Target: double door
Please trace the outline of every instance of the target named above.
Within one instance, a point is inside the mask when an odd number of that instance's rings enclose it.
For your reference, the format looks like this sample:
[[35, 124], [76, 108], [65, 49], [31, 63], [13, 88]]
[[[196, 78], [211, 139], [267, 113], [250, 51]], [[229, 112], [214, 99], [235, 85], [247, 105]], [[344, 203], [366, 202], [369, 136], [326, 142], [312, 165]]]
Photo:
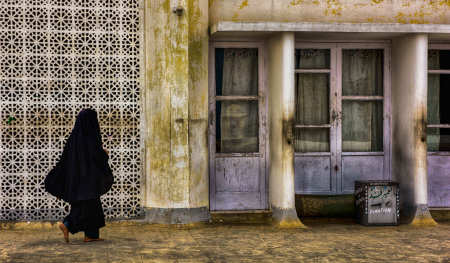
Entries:
[[295, 55], [295, 74], [296, 106], [294, 132], [295, 162], [295, 190], [297, 194], [353, 194], [355, 180], [373, 180], [390, 179], [390, 92], [389, 47], [383, 43], [372, 44], [366, 43], [297, 43]]

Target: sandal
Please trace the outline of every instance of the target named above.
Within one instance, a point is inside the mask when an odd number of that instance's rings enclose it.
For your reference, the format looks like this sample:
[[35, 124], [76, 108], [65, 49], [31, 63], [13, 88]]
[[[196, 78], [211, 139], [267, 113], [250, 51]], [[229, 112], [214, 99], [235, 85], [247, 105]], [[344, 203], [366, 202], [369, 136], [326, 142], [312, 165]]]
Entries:
[[104, 241], [104, 239], [100, 238], [93, 238], [85, 237], [84, 240], [84, 242], [91, 242], [100, 241]]

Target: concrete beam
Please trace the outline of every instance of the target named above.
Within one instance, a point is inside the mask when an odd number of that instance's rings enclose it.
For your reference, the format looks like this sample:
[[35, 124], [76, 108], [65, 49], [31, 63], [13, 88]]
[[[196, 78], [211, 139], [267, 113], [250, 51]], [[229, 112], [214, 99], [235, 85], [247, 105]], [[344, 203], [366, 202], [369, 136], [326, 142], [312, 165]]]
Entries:
[[339, 32], [362, 33], [429, 33], [450, 34], [450, 24], [412, 24], [390, 23], [332, 23], [310, 22], [238, 22], [220, 21], [212, 26], [210, 31], [211, 35], [221, 32]]

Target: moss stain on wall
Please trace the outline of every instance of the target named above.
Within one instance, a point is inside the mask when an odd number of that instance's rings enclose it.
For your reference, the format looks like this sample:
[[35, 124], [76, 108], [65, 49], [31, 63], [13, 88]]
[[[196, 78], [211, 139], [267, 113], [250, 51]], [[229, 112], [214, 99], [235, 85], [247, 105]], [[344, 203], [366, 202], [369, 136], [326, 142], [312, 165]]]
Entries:
[[216, 0], [210, 6], [209, 12], [211, 25], [219, 21], [250, 22], [252, 21], [267, 22], [333, 22], [362, 23], [366, 22], [377, 23], [417, 23], [450, 24], [450, 0], [426, 0], [422, 1], [392, 0], [360, 0], [356, 1], [348, 0], [298, 0], [248, 1], [248, 5], [243, 5], [243, 0]]
[[293, 6], [302, 4], [304, 0], [292, 0], [292, 2], [290, 2], [290, 5]]
[[189, 203], [191, 207], [209, 206], [208, 198], [209, 194], [208, 187], [209, 170], [208, 169], [208, 71], [208, 44], [209, 40], [208, 33], [208, 6], [210, 2], [203, 0], [188, 0], [189, 37], [189, 139], [190, 163], [189, 188]]
[[189, 164], [187, 110], [187, 91], [188, 69], [187, 20], [183, 17], [179, 17], [171, 12], [171, 0], [160, 0], [158, 1], [147, 1], [145, 11], [145, 29], [147, 81], [144, 93], [145, 101], [144, 107], [147, 133], [145, 139], [146, 151], [146, 182], [148, 186], [145, 201], [147, 206], [162, 207], [184, 206], [187, 193], [186, 187], [189, 173]]
[[326, 8], [324, 12], [326, 16], [341, 16], [342, 14], [342, 6], [339, 0], [327, 0], [326, 4]]
[[239, 8], [241, 10], [246, 7], [248, 6], [248, 0], [244, 0], [241, 4]]

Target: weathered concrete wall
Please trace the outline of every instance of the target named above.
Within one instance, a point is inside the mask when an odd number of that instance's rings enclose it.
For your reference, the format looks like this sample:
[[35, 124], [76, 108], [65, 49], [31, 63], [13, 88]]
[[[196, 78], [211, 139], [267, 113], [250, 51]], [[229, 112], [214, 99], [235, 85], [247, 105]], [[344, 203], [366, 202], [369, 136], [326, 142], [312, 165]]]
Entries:
[[[146, 0], [145, 5], [145, 40], [146, 74], [144, 95], [145, 133], [145, 192], [144, 207], [162, 209], [195, 208], [208, 206], [208, 183], [207, 118], [208, 113], [207, 100], [207, 57], [208, 39], [207, 30], [208, 8], [206, 0]], [[180, 6], [184, 11], [180, 16], [172, 12], [173, 8]], [[187, 213], [184, 209], [181, 216]]]
[[294, 84], [294, 49], [295, 42], [294, 33], [290, 32], [275, 34], [269, 41], [268, 45], [269, 67], [269, 105], [270, 151], [269, 190], [270, 202], [273, 214], [274, 222], [282, 226], [294, 226], [298, 227], [302, 225], [297, 216], [295, 208], [294, 175], [294, 165], [293, 128], [294, 110], [295, 104], [294, 99], [295, 95]]
[[400, 201], [401, 221], [406, 222], [434, 223], [428, 210], [427, 203], [427, 147], [426, 143], [427, 89], [427, 66], [428, 36], [424, 34], [412, 34], [393, 39], [392, 50], [392, 121], [393, 125], [392, 178], [400, 183]]
[[[334, 196], [312, 195], [296, 195], [296, 205], [297, 213], [300, 218], [307, 217], [329, 217], [334, 218], [339, 217], [354, 218], [357, 211], [355, 209], [355, 200], [353, 195], [340, 195]], [[440, 222], [450, 221], [450, 210], [440, 209], [429, 210], [434, 220]]]
[[446, 0], [432, 0], [428, 1], [422, 0], [210, 0], [210, 25], [218, 21], [241, 21], [245, 22], [252, 21], [303, 22], [330, 22], [385, 23], [419, 23], [450, 24], [450, 1]]
[[190, 207], [209, 207], [209, 184], [208, 151], [208, 47], [209, 36], [208, 33], [208, 4], [207, 0], [189, 0], [188, 5], [189, 29], [189, 83], [189, 142], [190, 164], [189, 195]]
[[355, 204], [355, 200], [354, 195], [296, 195], [296, 204], [297, 214], [301, 217], [345, 217], [354, 218], [356, 214]]
[[146, 168], [147, 188], [145, 207], [188, 207], [189, 152], [188, 143], [188, 70], [189, 66], [188, 59], [188, 25], [187, 16], [179, 17], [172, 13], [170, 1], [146, 1], [145, 12], [145, 47], [146, 63], [145, 108], [147, 135], [145, 139], [147, 170]]

